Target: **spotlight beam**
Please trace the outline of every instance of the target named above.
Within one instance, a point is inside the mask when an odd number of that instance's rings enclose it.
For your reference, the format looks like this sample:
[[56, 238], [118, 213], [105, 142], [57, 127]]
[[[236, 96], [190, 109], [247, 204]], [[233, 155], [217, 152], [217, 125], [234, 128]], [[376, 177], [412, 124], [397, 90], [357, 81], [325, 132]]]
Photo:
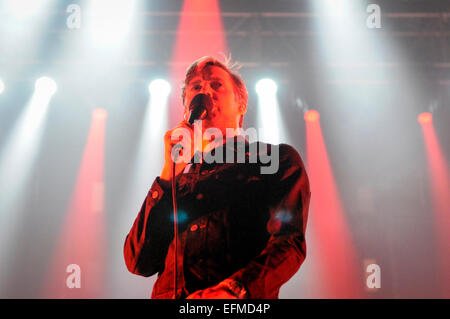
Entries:
[[309, 261], [315, 264], [319, 274], [317, 280], [321, 290], [320, 294], [321, 298], [361, 298], [361, 288], [362, 276], [352, 238], [346, 219], [345, 213], [341, 203], [330, 164], [324, 139], [322, 133], [317, 111], [308, 114], [314, 114], [314, 121], [306, 120], [307, 159], [312, 196], [311, 201], [310, 228], [313, 246], [315, 250], [315, 259]]
[[275, 144], [279, 144], [282, 140], [287, 138], [286, 134], [281, 121], [281, 117], [278, 100], [276, 95], [277, 89], [277, 85], [273, 80], [265, 78], [257, 82], [255, 89], [258, 95], [258, 125], [260, 129], [260, 140], [267, 143]]
[[[102, 109], [95, 109], [92, 114], [91, 125], [73, 193], [57, 243], [55, 251], [43, 289], [43, 293], [46, 298], [103, 298], [106, 291], [105, 271], [106, 267], [106, 252], [104, 194], [104, 156], [105, 132], [107, 113]], [[69, 275], [66, 270], [69, 265], [76, 265], [80, 267], [82, 276], [81, 286], [76, 289], [69, 289], [66, 283]]]
[[450, 268], [450, 258], [449, 254], [450, 248], [450, 185], [449, 181], [450, 177], [447, 162], [437, 137], [433, 123], [431, 113], [426, 112], [419, 115], [418, 120], [422, 127], [424, 142], [428, 164], [429, 181], [431, 192], [431, 200], [433, 209], [437, 242], [436, 243], [440, 276], [443, 280], [441, 282], [444, 298], [450, 298], [450, 277], [447, 275]]
[[[164, 157], [164, 150], [163, 137], [168, 128], [167, 123], [168, 113], [168, 101], [171, 90], [171, 85], [166, 80], [160, 79], [156, 79], [149, 84], [148, 89], [150, 94], [143, 120], [142, 129], [134, 156], [129, 179], [126, 186], [127, 192], [124, 196], [123, 205], [121, 211], [126, 212], [121, 217], [119, 221], [119, 236], [115, 236], [117, 246], [123, 246], [123, 240], [129, 232], [129, 226], [133, 221], [150, 187], [153, 180], [158, 176], [163, 165]], [[129, 278], [129, 273], [121, 262], [120, 264], [111, 266], [117, 267], [114, 272], [121, 274], [119, 279]], [[152, 285], [156, 279], [154, 275], [149, 282], [136, 281], [134, 285], [143, 291], [148, 291], [148, 285]], [[123, 260], [122, 250], [117, 257]], [[128, 279], [124, 284], [128, 284]]]
[[[228, 52], [226, 41], [226, 37], [222, 21], [221, 12], [218, 0], [210, 0], [206, 1], [200, 0], [184, 0], [180, 16], [179, 24], [177, 29], [174, 50], [172, 54], [171, 69], [171, 83], [181, 83], [183, 79], [188, 64], [206, 55], [219, 56]], [[180, 101], [181, 89], [177, 86], [170, 102], [170, 110], [169, 127], [176, 125], [182, 119], [183, 109]], [[208, 14], [199, 19], [198, 15], [208, 11]], [[206, 30], [213, 33], [207, 34], [202, 34]]]
[[[7, 268], [8, 255], [13, 246], [10, 242], [14, 233], [17, 229], [18, 213], [21, 209], [23, 202], [21, 197], [24, 193], [36, 160], [39, 149], [48, 107], [52, 96], [56, 90], [56, 85], [53, 80], [46, 78], [43, 83], [41, 78], [36, 83], [35, 90], [29, 102], [26, 106], [18, 121], [12, 129], [0, 154], [0, 192], [2, 199], [0, 202], [0, 224], [4, 225], [8, 225], [7, 231], [0, 233], [0, 259], [2, 264], [2, 270]], [[46, 85], [52, 82], [51, 91], [43, 89], [43, 84]], [[1, 287], [5, 286], [0, 284]]]

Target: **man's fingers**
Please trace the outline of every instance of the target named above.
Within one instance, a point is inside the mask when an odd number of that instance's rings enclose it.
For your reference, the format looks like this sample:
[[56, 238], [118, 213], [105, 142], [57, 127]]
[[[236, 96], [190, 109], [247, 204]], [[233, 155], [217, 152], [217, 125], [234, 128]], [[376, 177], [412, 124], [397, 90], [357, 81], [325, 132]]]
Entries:
[[165, 137], [164, 135], [165, 140], [174, 145], [181, 141], [184, 138], [190, 138], [193, 134], [193, 130], [191, 126], [187, 123], [183, 121], [182, 121], [174, 128], [166, 132]]

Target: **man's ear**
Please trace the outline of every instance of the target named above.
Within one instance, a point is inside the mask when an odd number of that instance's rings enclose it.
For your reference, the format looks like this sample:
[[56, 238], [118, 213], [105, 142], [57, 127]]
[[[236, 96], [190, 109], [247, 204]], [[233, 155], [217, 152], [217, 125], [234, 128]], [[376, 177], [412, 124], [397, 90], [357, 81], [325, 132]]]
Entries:
[[240, 114], [245, 114], [247, 110], [247, 105], [245, 103], [241, 102], [241, 104], [239, 106], [239, 110]]
[[239, 104], [238, 111], [239, 109], [239, 114], [243, 114], [247, 113], [247, 105], [243, 99], [240, 99], [236, 102]]

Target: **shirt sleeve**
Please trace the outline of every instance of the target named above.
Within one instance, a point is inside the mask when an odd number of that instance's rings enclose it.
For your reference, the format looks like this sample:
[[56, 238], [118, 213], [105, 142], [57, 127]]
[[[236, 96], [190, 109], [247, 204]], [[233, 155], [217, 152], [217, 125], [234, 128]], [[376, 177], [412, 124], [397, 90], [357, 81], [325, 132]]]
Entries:
[[288, 145], [282, 144], [271, 148], [279, 147], [279, 170], [267, 178], [270, 191], [270, 218], [266, 226], [270, 236], [266, 246], [261, 253], [248, 264], [229, 278], [243, 285], [247, 293], [245, 297], [254, 299], [261, 298], [277, 298], [280, 287], [296, 273], [306, 257], [306, 249], [305, 234], [309, 202], [311, 196], [308, 177], [301, 158], [295, 149]]
[[166, 230], [170, 229], [171, 222], [169, 214], [171, 210], [171, 197], [170, 188], [157, 178], [151, 187], [143, 203], [139, 213], [130, 231], [125, 240], [124, 249], [124, 256], [126, 265], [129, 271], [135, 274], [148, 277], [162, 270], [169, 245], [174, 233]]

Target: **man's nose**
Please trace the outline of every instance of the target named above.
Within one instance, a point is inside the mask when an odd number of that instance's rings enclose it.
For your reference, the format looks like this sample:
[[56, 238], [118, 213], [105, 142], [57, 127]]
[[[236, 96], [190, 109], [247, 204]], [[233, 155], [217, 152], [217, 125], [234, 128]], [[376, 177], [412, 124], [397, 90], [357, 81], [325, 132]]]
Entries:
[[200, 94], [204, 94], [208, 96], [209, 96], [210, 99], [213, 100], [213, 96], [212, 92], [211, 92], [207, 89], [203, 89], [198, 93]]
[[208, 95], [212, 98], [212, 90], [208, 85], [204, 85], [202, 88], [202, 89], [200, 93], [202, 93]]
[[200, 92], [207, 95], [213, 100], [215, 100], [216, 97], [214, 89], [209, 85], [205, 85], [202, 88], [202, 92]]

